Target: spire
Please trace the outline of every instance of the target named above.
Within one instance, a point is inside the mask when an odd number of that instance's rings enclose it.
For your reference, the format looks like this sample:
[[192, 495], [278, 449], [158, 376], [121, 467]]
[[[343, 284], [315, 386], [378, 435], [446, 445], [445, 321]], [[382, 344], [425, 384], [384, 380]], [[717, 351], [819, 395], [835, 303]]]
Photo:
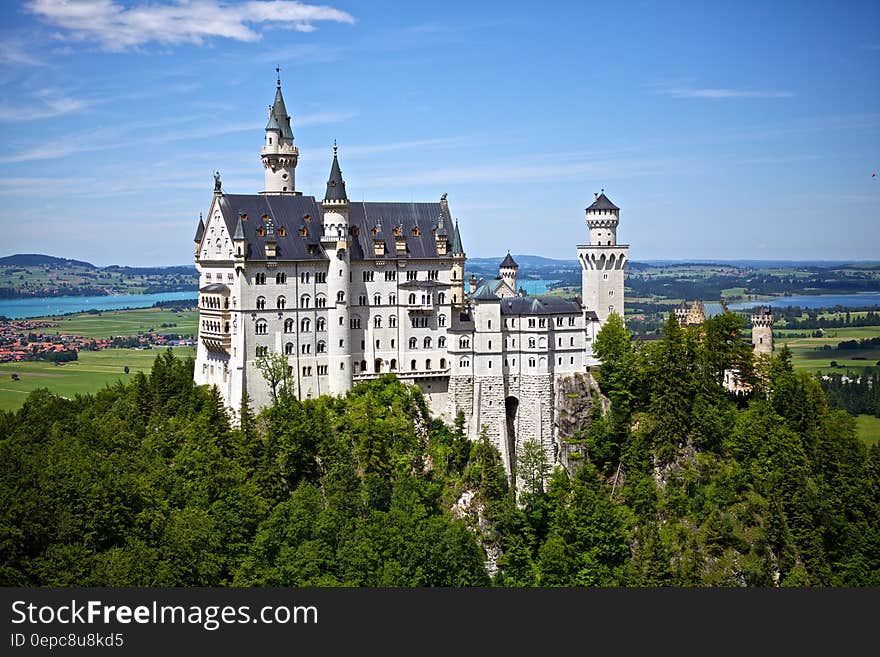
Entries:
[[200, 212], [200, 218], [196, 233], [194, 239], [195, 242], [198, 243], [200, 242], [203, 236], [205, 230], [205, 226], [202, 215]]
[[506, 256], [500, 265], [500, 268], [514, 268], [518, 269], [518, 265], [512, 257], [509, 251], [508, 251]]
[[334, 139], [333, 156], [333, 160], [329, 179], [328, 179], [324, 201], [348, 201], [345, 187], [345, 183], [342, 176], [340, 167], [338, 162], [336, 141]]
[[280, 68], [276, 66], [276, 73], [278, 74], [275, 98], [272, 106], [269, 111], [269, 115], [266, 130], [278, 130], [284, 138], [293, 140], [293, 135], [291, 126], [290, 117], [287, 112], [281, 89], [280, 72]]
[[234, 233], [233, 240], [243, 240], [245, 239], [243, 226], [242, 222], [241, 213], [239, 213], [236, 228]]
[[594, 194], [594, 201], [587, 209], [587, 211], [598, 211], [605, 210], [616, 211], [620, 209], [616, 205], [612, 203], [604, 193], [604, 188], [599, 195]]
[[453, 234], [451, 249], [452, 254], [459, 255], [459, 254], [463, 255], [464, 251], [462, 243], [459, 228], [458, 221], [456, 218]]

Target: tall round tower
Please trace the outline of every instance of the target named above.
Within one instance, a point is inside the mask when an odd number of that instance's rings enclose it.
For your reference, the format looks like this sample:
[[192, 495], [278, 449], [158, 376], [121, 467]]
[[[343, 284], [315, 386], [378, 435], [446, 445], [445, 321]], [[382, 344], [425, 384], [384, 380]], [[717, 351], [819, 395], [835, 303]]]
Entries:
[[772, 355], [774, 349], [772, 328], [773, 322], [773, 317], [771, 308], [761, 306], [751, 317], [753, 350], [756, 355]]
[[261, 152], [261, 158], [265, 171], [265, 186], [262, 194], [295, 194], [295, 170], [298, 159], [298, 147], [293, 144], [293, 136], [290, 117], [287, 113], [281, 90], [280, 76], [278, 77], [274, 103], [269, 109], [269, 116], [265, 132], [265, 142]]
[[589, 245], [578, 245], [578, 258], [582, 268], [582, 294], [585, 310], [595, 312], [602, 326], [612, 311], [624, 317], [624, 278], [625, 268], [628, 263], [628, 245], [618, 245], [616, 233], [619, 221], [619, 208], [608, 199], [603, 190], [601, 194], [596, 194], [593, 202], [586, 210], [586, 221], [589, 231]]
[[329, 390], [331, 395], [344, 395], [352, 388], [352, 374], [349, 307], [350, 286], [349, 281], [350, 260], [348, 215], [349, 203], [337, 156], [337, 148], [334, 143], [332, 166], [323, 201], [323, 228], [321, 243], [329, 259], [327, 276], [328, 292], [328, 360]]

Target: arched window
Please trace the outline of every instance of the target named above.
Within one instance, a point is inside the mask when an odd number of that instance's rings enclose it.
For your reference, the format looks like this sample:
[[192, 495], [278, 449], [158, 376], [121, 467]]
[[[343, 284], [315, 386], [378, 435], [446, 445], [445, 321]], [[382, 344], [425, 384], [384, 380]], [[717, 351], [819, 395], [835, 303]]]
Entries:
[[539, 349], [546, 349], [546, 338], [542, 337], [539, 340]]
[[279, 296], [276, 301], [276, 307], [279, 309], [284, 309], [286, 304], [286, 300], [284, 296]]
[[320, 294], [316, 296], [315, 304], [316, 308], [325, 308], [327, 303], [326, 295]]
[[464, 359], [461, 359], [459, 365], [464, 368], [469, 366], [469, 361], [470, 360], [462, 358]]
[[535, 359], [530, 357], [528, 362], [530, 367], [535, 367]]
[[294, 344], [291, 342], [289, 342], [285, 344], [285, 354], [288, 355], [292, 355], [294, 352]]
[[446, 317], [443, 313], [438, 316], [438, 326], [443, 327], [446, 325]]
[[311, 344], [304, 344], [302, 345], [301, 346], [301, 350], [302, 354], [310, 354], [311, 352]]
[[415, 293], [410, 293], [409, 296], [409, 304], [411, 305], [415, 305], [416, 301], [416, 297]]
[[255, 275], [255, 284], [258, 285], [264, 285], [266, 282], [266, 275], [264, 272], [260, 272]]
[[325, 331], [326, 329], [326, 322], [325, 318], [321, 317], [316, 320], [316, 331]]
[[409, 339], [409, 349], [413, 349], [417, 348], [417, 340], [414, 336]]
[[282, 272], [280, 272], [276, 274], [276, 284], [285, 284], [286, 282], [286, 274]]
[[300, 307], [303, 308], [309, 308], [310, 304], [310, 296], [306, 294], [302, 294], [300, 298]]
[[443, 305], [445, 304], [445, 293], [441, 291], [438, 295], [438, 304]]
[[388, 320], [388, 325], [393, 328], [396, 327], [396, 316], [394, 315], [389, 315]]
[[265, 305], [266, 301], [265, 297], [261, 296], [257, 298], [256, 303], [256, 308], [259, 310], [265, 309]]
[[287, 318], [284, 323], [284, 333], [293, 333], [295, 324], [293, 318]]
[[321, 340], [322, 341], [318, 341], [317, 346], [317, 350], [316, 348], [317, 353], [325, 353], [326, 351], [326, 345], [325, 341]]
[[367, 364], [365, 360], [363, 361], [361, 361], [360, 365], [362, 373], [367, 371]]
[[446, 346], [446, 340], [445, 336], [440, 336], [438, 339], [438, 348], [445, 348]]
[[381, 296], [379, 293], [375, 293], [377, 294], [374, 294], [374, 305], [378, 306], [381, 305]]
[[465, 337], [461, 337], [459, 343], [459, 348], [463, 349], [468, 348], [469, 348], [469, 339]]
[[397, 369], [397, 363], [396, 359], [391, 359], [390, 362], [390, 371], [396, 371]]
[[415, 359], [414, 359], [412, 360], [411, 361], [411, 371], [413, 371], [417, 370], [417, 364]]
[[300, 331], [303, 332], [309, 332], [310, 328], [310, 320], [307, 318], [303, 318], [300, 322]]
[[426, 359], [425, 368], [426, 370], [430, 370], [431, 368], [431, 359]]
[[341, 303], [345, 301], [345, 295], [344, 291], [340, 291], [338, 292], [337, 293], [337, 303]]
[[255, 330], [256, 335], [263, 335], [267, 334], [268, 330], [268, 323], [264, 320], [260, 320], [256, 323]]
[[374, 319], [374, 328], [381, 328], [382, 326], [382, 320], [381, 316], [375, 316]]
[[440, 359], [440, 364], [439, 366], [441, 370], [445, 370], [446, 368], [446, 360], [443, 358]]
[[431, 348], [432, 342], [432, 340], [430, 336], [424, 337], [423, 346], [426, 350], [427, 349]]
[[361, 327], [361, 321], [359, 317], [352, 317], [350, 320], [350, 328], [355, 329], [360, 329]]

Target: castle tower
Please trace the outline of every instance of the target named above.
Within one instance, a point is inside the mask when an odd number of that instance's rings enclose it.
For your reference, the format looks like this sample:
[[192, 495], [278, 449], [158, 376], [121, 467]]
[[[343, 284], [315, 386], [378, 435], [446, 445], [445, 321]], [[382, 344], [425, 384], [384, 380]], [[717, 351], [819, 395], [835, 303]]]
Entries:
[[595, 312], [602, 326], [612, 312], [624, 316], [624, 278], [625, 268], [628, 262], [629, 245], [618, 245], [616, 232], [619, 221], [619, 208], [608, 199], [603, 190], [601, 194], [596, 194], [594, 201], [586, 210], [586, 220], [589, 230], [589, 245], [578, 245], [578, 259], [582, 268], [582, 296], [586, 310]]
[[512, 257], [509, 251], [499, 267], [499, 273], [502, 279], [510, 288], [515, 296], [517, 292], [518, 265]]
[[773, 351], [773, 335], [772, 331], [773, 317], [771, 308], [762, 306], [751, 316], [752, 334], [752, 342], [755, 355], [772, 355]]
[[461, 238], [459, 229], [458, 220], [456, 220], [452, 236], [450, 251], [453, 259], [451, 269], [451, 288], [452, 302], [454, 306], [463, 306], [465, 301], [464, 276], [464, 269], [466, 257]]
[[329, 391], [331, 395], [343, 395], [352, 388], [352, 373], [349, 308], [350, 298], [349, 272], [350, 268], [349, 227], [349, 203], [337, 156], [337, 148], [334, 142], [333, 160], [323, 203], [323, 228], [321, 243], [329, 259], [327, 278], [328, 312], [327, 324], [328, 330], [328, 361]]
[[295, 194], [295, 170], [298, 158], [298, 147], [292, 144], [294, 139], [291, 126], [290, 117], [287, 113], [281, 90], [280, 76], [277, 80], [276, 93], [274, 103], [269, 109], [269, 115], [267, 125], [265, 129], [265, 142], [261, 152], [261, 158], [265, 171], [265, 184], [263, 194]]

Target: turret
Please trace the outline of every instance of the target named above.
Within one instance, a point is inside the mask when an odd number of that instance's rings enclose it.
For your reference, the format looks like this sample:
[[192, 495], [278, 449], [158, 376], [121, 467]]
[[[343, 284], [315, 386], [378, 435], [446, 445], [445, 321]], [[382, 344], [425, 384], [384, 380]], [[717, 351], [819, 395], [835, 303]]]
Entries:
[[453, 305], [459, 306], [463, 306], [465, 301], [464, 278], [464, 274], [466, 257], [461, 238], [458, 221], [456, 218], [449, 250], [452, 256], [451, 279], [451, 293]]
[[773, 316], [771, 308], [762, 306], [751, 316], [752, 332], [752, 342], [755, 355], [772, 355], [774, 349], [772, 328], [773, 322]]
[[205, 226], [201, 212], [199, 222], [196, 233], [194, 237], [194, 252], [197, 259], [198, 257], [199, 249], [205, 230]]
[[616, 232], [619, 221], [619, 208], [609, 200], [602, 189], [601, 194], [594, 194], [594, 201], [586, 210], [586, 220], [589, 230], [590, 245], [616, 245]]
[[287, 112], [281, 89], [280, 77], [278, 77], [274, 102], [269, 109], [269, 114], [265, 132], [265, 142], [261, 152], [261, 158], [265, 171], [265, 188], [262, 194], [295, 194], [295, 170], [298, 159], [298, 149], [293, 143], [294, 139], [291, 126], [291, 120]]
[[343, 395], [352, 388], [352, 373], [349, 306], [350, 289], [349, 280], [350, 259], [348, 214], [349, 216], [349, 202], [338, 160], [337, 147], [334, 141], [332, 165], [322, 205], [323, 211], [323, 229], [321, 243], [329, 259], [327, 280], [328, 288], [328, 358], [329, 392], [333, 395]]
[[515, 296], [517, 289], [518, 265], [512, 257], [509, 251], [499, 267], [499, 273], [501, 277], [507, 284], [513, 292]]

